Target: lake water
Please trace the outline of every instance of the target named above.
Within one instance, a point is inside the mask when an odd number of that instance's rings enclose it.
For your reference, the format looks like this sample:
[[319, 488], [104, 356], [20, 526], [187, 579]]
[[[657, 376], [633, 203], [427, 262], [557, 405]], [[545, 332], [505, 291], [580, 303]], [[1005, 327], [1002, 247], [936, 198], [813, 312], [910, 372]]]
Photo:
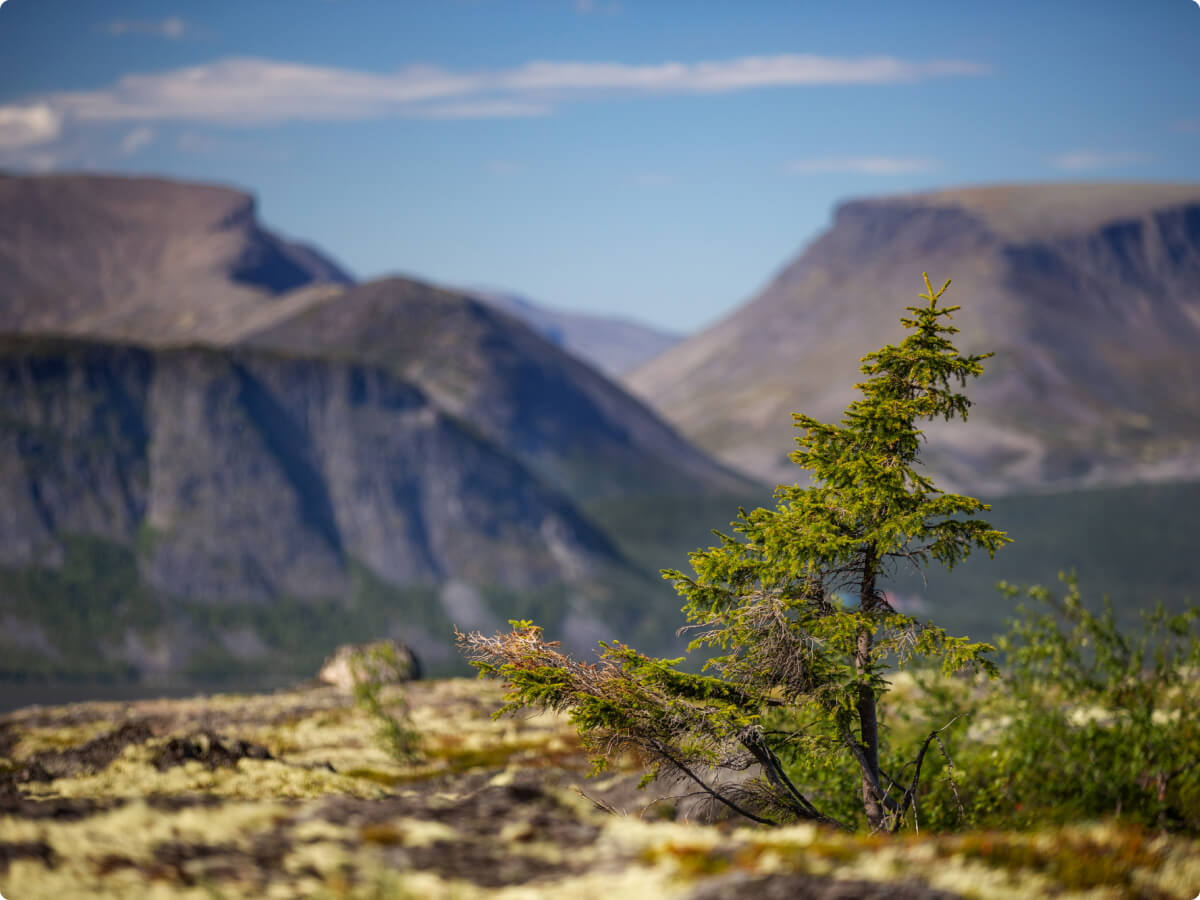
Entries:
[[31, 682], [27, 683], [0, 683], [0, 714], [32, 705], [59, 705], [89, 701], [111, 701], [120, 702], [159, 698], [185, 698], [218, 693], [253, 693], [268, 692], [296, 684], [299, 680], [292, 676], [281, 676], [271, 678], [260, 678], [251, 682], [187, 683], [149, 683], [141, 682], [119, 683], [93, 683], [89, 682], [52, 684]]

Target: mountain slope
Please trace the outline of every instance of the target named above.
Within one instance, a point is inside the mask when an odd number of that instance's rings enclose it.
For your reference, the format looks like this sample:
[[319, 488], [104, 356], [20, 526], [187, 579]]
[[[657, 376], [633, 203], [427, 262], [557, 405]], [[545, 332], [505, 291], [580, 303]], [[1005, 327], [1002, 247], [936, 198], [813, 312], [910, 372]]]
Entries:
[[548, 340], [587, 361], [611, 378], [617, 378], [662, 353], [682, 339], [680, 335], [665, 332], [631, 320], [572, 312], [541, 305], [514, 293], [484, 289], [473, 289], [465, 292], [495, 306], [524, 321]]
[[691, 491], [742, 492], [748, 484], [692, 447], [638, 401], [590, 367], [544, 339], [525, 324], [471, 297], [402, 278], [389, 278], [350, 288], [320, 300], [288, 319], [247, 337], [246, 343], [314, 357], [352, 359], [384, 366], [419, 385], [440, 408], [477, 429], [491, 442], [506, 449], [549, 482], [582, 502], [634, 494], [685, 494]]
[[970, 389], [975, 405], [968, 425], [931, 423], [927, 462], [950, 484], [996, 492], [1187, 477], [1200, 470], [1200, 185], [1074, 184], [971, 188], [852, 202], [839, 206], [833, 224], [755, 298], [709, 329], [668, 351], [627, 377], [627, 383], [692, 439], [727, 462], [769, 481], [792, 480], [790, 412], [797, 411], [835, 420], [853, 395], [861, 355], [902, 336], [898, 317], [921, 290], [922, 270], [935, 279], [954, 278], [946, 301], [963, 306], [955, 320], [967, 351], [996, 351], [984, 377]]
[[127, 178], [104, 175], [0, 176], [0, 321], [6, 331], [65, 333], [162, 344], [186, 340], [225, 341], [237, 333], [246, 317], [273, 304], [289, 292], [315, 284], [348, 284], [352, 278], [317, 250], [279, 238], [259, 225], [252, 196], [224, 187], [151, 178]]

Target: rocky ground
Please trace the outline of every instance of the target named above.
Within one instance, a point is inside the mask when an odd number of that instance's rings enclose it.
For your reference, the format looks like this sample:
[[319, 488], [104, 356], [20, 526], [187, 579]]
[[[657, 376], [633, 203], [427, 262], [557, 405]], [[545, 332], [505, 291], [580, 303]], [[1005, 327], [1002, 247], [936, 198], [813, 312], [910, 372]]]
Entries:
[[1042, 833], [919, 834], [891, 839], [836, 834], [807, 826], [767, 829], [689, 823], [685, 806], [636, 790], [639, 772], [634, 760], [594, 779], [567, 721], [555, 716], [491, 719], [501, 697], [495, 685], [457, 679], [413, 683], [406, 689], [414, 726], [422, 737], [420, 759], [399, 764], [383, 750], [373, 721], [336, 687], [307, 687], [274, 694], [28, 708], [0, 717], [0, 894], [11, 900], [121, 897], [520, 898], [786, 898], [1109, 897], [1192, 898], [1200, 888], [1200, 843], [1100, 824]]

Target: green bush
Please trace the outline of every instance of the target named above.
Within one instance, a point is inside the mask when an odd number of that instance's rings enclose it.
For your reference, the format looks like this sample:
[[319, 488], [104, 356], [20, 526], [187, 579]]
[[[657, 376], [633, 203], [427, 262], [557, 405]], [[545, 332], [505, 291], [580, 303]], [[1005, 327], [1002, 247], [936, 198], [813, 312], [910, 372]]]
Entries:
[[1085, 603], [1072, 576], [1062, 576], [1063, 590], [1001, 588], [1012, 597], [1022, 593], [1029, 602], [998, 645], [1005, 656], [1002, 678], [988, 684], [923, 677], [921, 698], [910, 729], [919, 729], [919, 722], [942, 721], [951, 709], [968, 714], [971, 727], [947, 736], [950, 753], [962, 773], [956, 782], [969, 815], [961, 822], [950, 789], [938, 780], [944, 760], [934, 761], [921, 808], [925, 823], [936, 828], [958, 828], [967, 823], [982, 827], [1027, 828], [1108, 818], [1156, 829], [1200, 834], [1200, 721], [1194, 712], [1200, 703], [1200, 609], [1194, 606], [1174, 615], [1159, 606], [1143, 614], [1140, 629], [1122, 629], [1110, 603], [1097, 612]]
[[[407, 700], [401, 684], [412, 676], [412, 661], [400, 659], [393, 644], [387, 641], [380, 641], [369, 645], [354, 655], [350, 664], [354, 679], [354, 693], [356, 704], [365, 711], [375, 724], [379, 743], [392, 758], [400, 762], [410, 762], [419, 758], [420, 736], [412, 726]], [[386, 702], [382, 695], [387, 688], [391, 688], [391, 695]]]

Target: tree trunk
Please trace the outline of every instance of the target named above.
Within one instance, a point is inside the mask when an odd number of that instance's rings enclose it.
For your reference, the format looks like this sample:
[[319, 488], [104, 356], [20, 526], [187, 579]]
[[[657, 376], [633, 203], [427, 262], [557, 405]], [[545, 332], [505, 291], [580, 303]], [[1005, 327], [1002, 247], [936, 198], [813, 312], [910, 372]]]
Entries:
[[[862, 784], [864, 811], [872, 833], [886, 828], [886, 812], [877, 787], [880, 783], [879, 768], [879, 748], [876, 695], [872, 686], [864, 684], [859, 687], [857, 710], [859, 715], [861, 743], [868, 771], [863, 771]], [[862, 675], [870, 671], [873, 634], [868, 628], [858, 632], [855, 660], [857, 672]], [[868, 613], [873, 607], [875, 599], [875, 561], [868, 558], [860, 591], [860, 609]]]

